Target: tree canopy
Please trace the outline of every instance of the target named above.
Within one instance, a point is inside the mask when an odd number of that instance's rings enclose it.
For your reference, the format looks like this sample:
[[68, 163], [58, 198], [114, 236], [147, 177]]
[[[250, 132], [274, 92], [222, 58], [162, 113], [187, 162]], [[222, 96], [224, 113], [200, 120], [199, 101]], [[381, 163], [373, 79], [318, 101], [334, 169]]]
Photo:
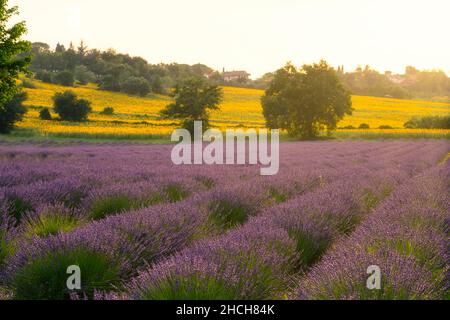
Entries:
[[191, 79], [183, 82], [175, 87], [174, 94], [175, 98], [175, 102], [169, 105], [161, 111], [162, 118], [175, 119], [179, 119], [183, 121], [183, 127], [193, 133], [193, 125], [194, 121], [201, 121], [203, 122], [202, 126], [205, 131], [209, 126], [209, 111], [219, 109], [219, 104], [222, 99], [222, 89], [215, 85], [211, 85], [199, 79]]
[[316, 64], [306, 65], [299, 69], [289, 63], [284, 67], [276, 72], [262, 99], [263, 112], [268, 128], [286, 129], [291, 135], [306, 138], [311, 138], [315, 137], [323, 130], [331, 131], [336, 129], [337, 123], [347, 114], [351, 114], [353, 109], [349, 91], [343, 87], [334, 69], [329, 66], [324, 60]]
[[8, 0], [0, 0], [0, 116], [1, 132], [8, 133], [13, 127], [15, 122], [21, 119], [26, 110], [21, 105], [24, 99], [24, 95], [19, 94], [20, 89], [17, 85], [17, 80], [21, 72], [27, 72], [27, 67], [31, 60], [31, 57], [24, 53], [29, 51], [30, 43], [21, 39], [26, 30], [25, 22], [20, 22], [10, 26], [7, 24], [11, 17], [19, 13], [17, 7], [8, 8]]

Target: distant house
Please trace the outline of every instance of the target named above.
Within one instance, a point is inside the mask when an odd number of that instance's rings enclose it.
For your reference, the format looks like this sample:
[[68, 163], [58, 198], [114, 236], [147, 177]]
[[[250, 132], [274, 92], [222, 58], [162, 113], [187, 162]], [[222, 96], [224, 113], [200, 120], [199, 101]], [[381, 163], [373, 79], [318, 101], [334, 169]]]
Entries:
[[222, 75], [224, 80], [224, 81], [228, 82], [240, 80], [248, 80], [250, 76], [250, 74], [245, 71], [227, 71], [229, 72], [223, 71]]
[[405, 80], [406, 80], [404, 76], [396, 74], [394, 74], [390, 71], [386, 71], [385, 74], [386, 77], [392, 82], [396, 84], [401, 84], [405, 82]]

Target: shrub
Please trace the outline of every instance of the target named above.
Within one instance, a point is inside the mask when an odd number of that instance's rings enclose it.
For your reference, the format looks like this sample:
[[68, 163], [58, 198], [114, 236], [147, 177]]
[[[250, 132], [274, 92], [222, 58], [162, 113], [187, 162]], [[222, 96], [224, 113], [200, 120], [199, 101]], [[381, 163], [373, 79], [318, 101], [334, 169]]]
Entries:
[[9, 102], [4, 105], [0, 105], [0, 133], [5, 134], [10, 133], [14, 127], [15, 123], [22, 119], [27, 110], [23, 105], [23, 102], [26, 100], [27, 96], [25, 92], [20, 92], [13, 97]]
[[352, 129], [350, 130], [355, 129], [355, 127], [351, 125], [347, 126], [341, 128], [343, 129]]
[[101, 114], [106, 115], [113, 115], [114, 113], [114, 108], [110, 107], [105, 107], [101, 113]]
[[450, 129], [450, 115], [448, 116], [432, 116], [424, 117], [418, 118], [420, 117], [414, 117], [412, 118], [404, 124], [405, 129], [406, 128], [410, 128], [431, 129]]
[[89, 101], [82, 99], [78, 99], [75, 93], [68, 91], [62, 93], [56, 93], [53, 98], [54, 104], [54, 111], [60, 116], [61, 120], [74, 121], [83, 121], [87, 120], [87, 116], [92, 110]]
[[52, 118], [50, 112], [48, 108], [44, 108], [40, 110], [39, 114], [39, 118], [42, 120], [52, 120]]
[[394, 128], [388, 125], [381, 125], [380, 124], [379, 129], [392, 129]]
[[73, 86], [75, 81], [74, 76], [72, 72], [66, 70], [58, 73], [53, 77], [52, 81], [57, 84], [64, 86]]
[[102, 253], [80, 247], [70, 250], [64, 250], [50, 251], [38, 258], [31, 261], [17, 272], [12, 279], [12, 286], [14, 293], [14, 298], [22, 300], [37, 300], [46, 299], [55, 300], [70, 299], [70, 292], [66, 284], [68, 276], [67, 268], [72, 265], [78, 265], [82, 272], [81, 290], [89, 297], [93, 297], [94, 287], [100, 287], [104, 290], [112, 289], [112, 285], [119, 282], [119, 269], [115, 263], [109, 257]]
[[130, 77], [121, 83], [121, 91], [133, 95], [146, 96], [150, 91], [150, 85], [148, 81], [144, 78], [140, 77]]
[[43, 82], [48, 83], [52, 83], [52, 73], [48, 71], [44, 70], [41, 70], [36, 73], [35, 78]]
[[28, 79], [24, 79], [22, 82], [22, 86], [25, 88], [31, 89], [35, 89], [37, 88], [35, 84], [31, 81]]
[[359, 129], [370, 129], [370, 128], [369, 124], [363, 123], [359, 125]]

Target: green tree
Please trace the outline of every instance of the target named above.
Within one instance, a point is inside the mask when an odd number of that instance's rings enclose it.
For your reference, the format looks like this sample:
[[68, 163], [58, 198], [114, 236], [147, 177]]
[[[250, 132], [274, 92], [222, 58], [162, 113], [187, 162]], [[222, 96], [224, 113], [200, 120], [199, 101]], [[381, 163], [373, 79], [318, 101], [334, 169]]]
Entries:
[[42, 120], [52, 120], [51, 114], [48, 108], [44, 108], [40, 110], [39, 114], [39, 118]]
[[25, 22], [19, 22], [9, 27], [8, 20], [19, 12], [17, 7], [8, 8], [8, 0], [0, 0], [0, 132], [5, 133], [9, 133], [14, 126], [15, 122], [20, 120], [26, 111], [22, 104], [26, 97], [24, 94], [20, 94], [20, 89], [17, 85], [17, 80], [21, 72], [27, 72], [27, 67], [31, 60], [29, 53], [31, 47], [29, 42], [21, 40], [22, 35], [26, 32]]
[[27, 110], [23, 105], [23, 102], [26, 100], [27, 96], [25, 92], [19, 92], [8, 102], [1, 108], [0, 115], [0, 133], [5, 134], [10, 133], [13, 128], [14, 128], [14, 124], [18, 121], [22, 120], [23, 117]]
[[90, 71], [87, 67], [83, 65], [78, 65], [80, 66], [75, 67], [74, 72], [75, 81], [76, 79], [80, 84], [85, 85], [96, 80], [96, 77], [94, 73]]
[[148, 81], [144, 78], [142, 77], [130, 77], [121, 83], [121, 91], [125, 92], [125, 93], [133, 95], [146, 96], [150, 91], [150, 85]]
[[66, 91], [63, 93], [56, 93], [53, 98], [54, 104], [54, 111], [60, 116], [61, 120], [72, 121], [83, 121], [87, 120], [88, 114], [92, 111], [90, 102], [84, 99], [78, 99], [75, 93], [70, 91]]
[[182, 126], [186, 129], [193, 135], [193, 127], [194, 121], [202, 121], [202, 127], [205, 131], [209, 126], [209, 111], [219, 109], [219, 105], [222, 99], [222, 89], [215, 85], [210, 85], [198, 78], [194, 78], [185, 81], [175, 87], [174, 95], [175, 97], [175, 102], [169, 105], [161, 111], [162, 118], [171, 119], [178, 119], [182, 120]]
[[46, 83], [52, 83], [52, 73], [45, 70], [41, 70], [36, 73], [35, 78]]
[[75, 81], [73, 73], [67, 70], [57, 73], [53, 78], [53, 82], [60, 85], [65, 86], [73, 86]]
[[353, 109], [350, 94], [341, 84], [335, 71], [323, 60], [316, 64], [305, 65], [299, 70], [289, 62], [284, 68], [277, 71], [262, 99], [263, 112], [268, 128], [278, 128], [287, 130], [290, 135], [305, 138], [314, 138], [323, 130], [330, 132], [336, 128], [338, 122], [347, 114], [351, 114]]

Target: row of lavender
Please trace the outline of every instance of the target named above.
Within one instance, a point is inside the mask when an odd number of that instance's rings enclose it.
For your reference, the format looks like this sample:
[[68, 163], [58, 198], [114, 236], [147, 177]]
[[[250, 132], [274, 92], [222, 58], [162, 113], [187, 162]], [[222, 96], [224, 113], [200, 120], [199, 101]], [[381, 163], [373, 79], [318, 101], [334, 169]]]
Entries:
[[[406, 180], [410, 174], [416, 173], [419, 168], [410, 166], [393, 169], [388, 165], [387, 169], [380, 166], [373, 170], [356, 170], [353, 174], [346, 172], [345, 179], [339, 180], [317, 191], [298, 197], [278, 206], [270, 208], [241, 227], [221, 237], [200, 242], [150, 268], [132, 281], [125, 298], [142, 299], [265, 299], [282, 297], [292, 282], [293, 276], [308, 269], [336, 239], [349, 233], [377, 202], [383, 198], [391, 188]], [[409, 163], [418, 158], [419, 152], [408, 153], [409, 158], [399, 157], [399, 160]], [[438, 153], [421, 159], [422, 164], [436, 162]]]
[[[150, 148], [156, 155], [148, 158], [148, 149], [141, 150], [137, 147], [128, 147], [122, 150], [101, 150], [100, 156], [92, 149], [52, 149], [43, 155], [35, 149], [8, 151], [2, 173], [18, 172], [15, 179], [1, 179], [6, 196], [13, 190], [24, 199], [36, 199], [36, 203], [44, 202], [47, 209], [30, 210], [23, 223], [4, 223], [2, 244], [14, 243], [15, 250], [11, 253], [11, 246], [3, 245], [6, 261], [2, 274], [4, 283], [12, 287], [16, 297], [35, 298], [63, 298], [68, 293], [60, 288], [66, 277], [64, 266], [72, 260], [79, 261], [89, 276], [84, 282], [86, 292], [97, 290], [108, 291], [113, 287], [131, 292], [130, 296], [144, 298], [141, 293], [146, 275], [156, 272], [144, 272], [129, 285], [125, 282], [144, 266], [162, 260], [163, 269], [171, 280], [172, 270], [163, 264], [174, 260], [182, 279], [190, 279], [182, 274], [189, 271], [193, 260], [202, 268], [201, 257], [207, 258], [215, 278], [197, 281], [229, 294], [230, 290], [221, 290], [222, 279], [229, 284], [249, 281], [259, 289], [251, 290], [249, 284], [233, 285], [235, 289], [244, 286], [248, 292], [233, 291], [227, 298], [246, 297], [274, 297], [275, 289], [286, 285], [285, 276], [302, 269], [315, 261], [318, 252], [323, 252], [337, 235], [350, 232], [364, 212], [386, 194], [386, 186], [392, 187], [436, 162], [445, 152], [446, 145], [442, 143], [313, 143], [309, 144], [286, 144], [282, 150], [282, 172], [274, 178], [261, 179], [254, 167], [201, 167], [201, 179], [192, 179], [200, 175], [193, 167], [183, 168], [170, 166], [163, 159], [168, 147]], [[73, 190], [55, 180], [74, 177], [72, 172], [77, 172], [78, 185], [91, 189], [79, 201], [82, 205], [76, 210], [85, 225], [74, 224], [75, 231], [54, 226], [58, 235], [48, 237], [46, 233], [37, 234], [22, 226], [46, 224], [50, 223], [41, 216], [50, 207], [59, 216], [73, 218], [71, 204], [60, 200], [60, 194], [73, 195]], [[132, 207], [123, 207], [133, 211], [105, 218], [109, 214], [120, 213], [113, 210], [102, 215], [91, 215], [96, 199], [115, 194], [115, 200], [109, 206], [121, 208], [121, 197], [138, 199], [150, 194], [152, 199], [161, 186], [181, 185], [186, 194], [180, 196], [179, 189], [166, 191], [172, 198], [155, 201], [140, 202], [139, 206], [152, 206], [134, 212]], [[281, 275], [274, 277], [270, 271], [271, 256], [267, 254], [266, 245], [271, 248], [281, 248], [288, 262]], [[285, 215], [285, 205], [274, 205], [299, 195], [299, 203], [305, 203], [304, 210], [323, 212], [314, 218], [298, 219], [299, 208], [291, 209], [292, 215]], [[196, 240], [227, 230], [245, 222], [249, 217], [257, 215], [240, 228], [220, 237], [209, 240]], [[326, 240], [317, 249], [309, 233], [297, 232], [310, 225], [318, 237]], [[263, 266], [253, 277], [238, 271], [249, 266], [253, 264]], [[256, 236], [265, 247], [247, 246]], [[182, 283], [181, 289], [171, 290], [174, 298], [183, 296]], [[211, 247], [208, 252], [220, 252], [212, 258], [202, 249], [204, 245]], [[189, 196], [188, 200], [173, 204], [154, 204], [161, 202], [173, 202]], [[58, 287], [36, 285], [38, 283], [49, 283], [49, 277]], [[332, 233], [322, 221], [334, 221]], [[27, 186], [32, 196], [17, 192]], [[334, 208], [333, 199], [343, 202], [343, 206]], [[200, 297], [206, 297], [201, 285], [197, 290]], [[240, 250], [252, 252], [250, 261]], [[232, 256], [238, 266], [226, 263]], [[152, 292], [148, 298], [165, 298]], [[188, 246], [181, 254], [164, 259]], [[279, 243], [280, 229], [286, 238]], [[187, 259], [185, 263], [176, 262], [180, 256]], [[192, 281], [187, 281], [187, 289], [192, 290]], [[345, 183], [353, 172], [353, 181]], [[263, 226], [262, 230], [254, 229], [259, 223]], [[20, 174], [23, 170], [36, 175]], [[110, 171], [103, 171], [105, 162]], [[264, 262], [259, 261], [264, 255], [268, 260]], [[201, 277], [202, 273], [194, 272], [195, 277]], [[123, 164], [133, 158], [131, 165]], [[315, 203], [321, 196], [323, 203]], [[53, 182], [58, 187], [48, 188]], [[357, 203], [363, 199], [364, 207]], [[305, 248], [313, 252], [305, 254]], [[42, 196], [47, 192], [49, 198]]]
[[[447, 162], [426, 172], [400, 188], [367, 219], [349, 238], [345, 239], [326, 255], [322, 261], [302, 280], [293, 297], [303, 299], [449, 299], [450, 281], [450, 161]], [[372, 290], [367, 290], [368, 266], [378, 266], [380, 279], [379, 287]]]

